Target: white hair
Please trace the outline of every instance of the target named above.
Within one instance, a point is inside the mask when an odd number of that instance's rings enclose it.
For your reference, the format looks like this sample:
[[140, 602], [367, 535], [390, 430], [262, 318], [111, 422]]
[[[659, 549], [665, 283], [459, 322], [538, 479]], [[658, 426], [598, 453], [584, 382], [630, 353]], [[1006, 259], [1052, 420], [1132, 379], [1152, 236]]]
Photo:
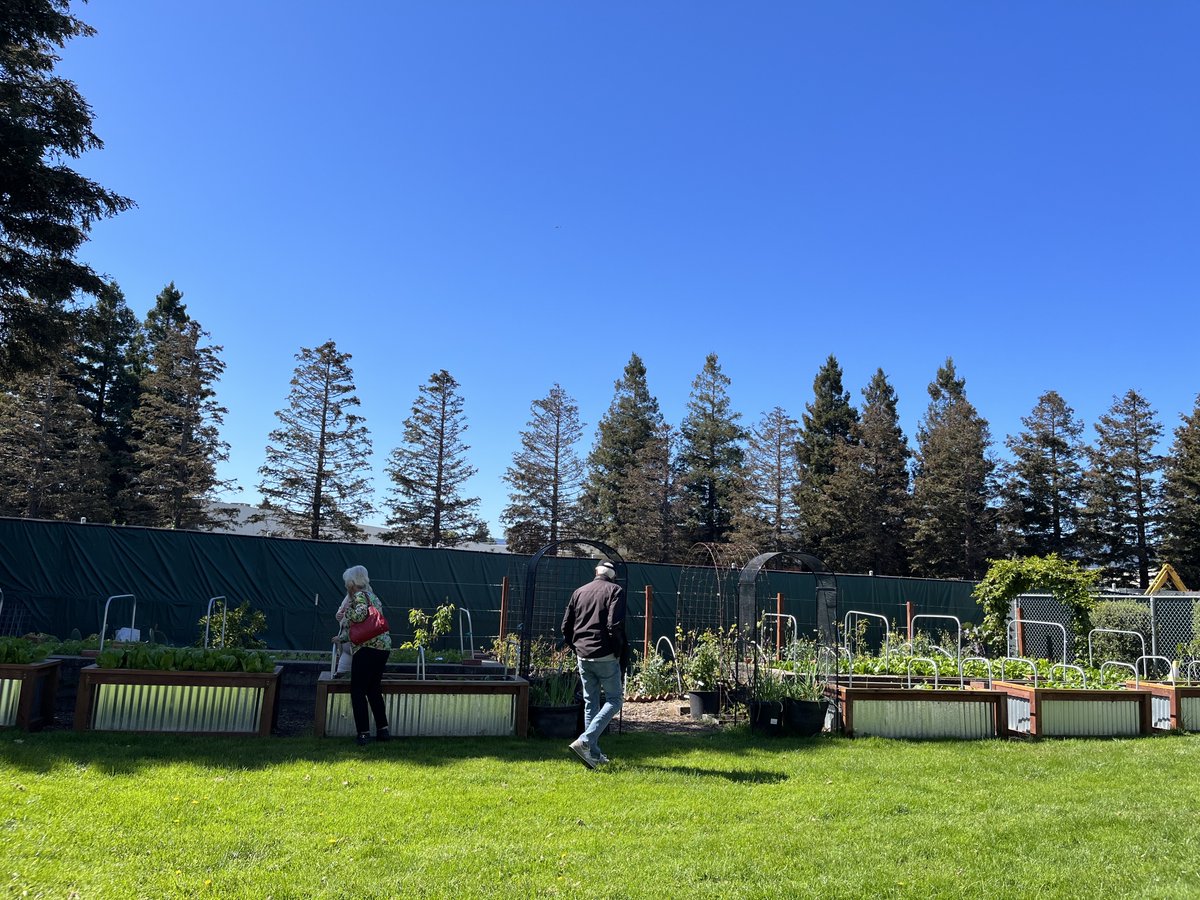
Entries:
[[595, 570], [595, 574], [600, 577], [603, 577], [609, 580], [616, 580], [616, 571], [614, 565], [609, 561], [605, 560], [596, 565]]
[[365, 590], [370, 590], [370, 585], [368, 573], [366, 568], [360, 565], [349, 567], [343, 574], [343, 580], [348, 593], [353, 593], [352, 588], [359, 588]]

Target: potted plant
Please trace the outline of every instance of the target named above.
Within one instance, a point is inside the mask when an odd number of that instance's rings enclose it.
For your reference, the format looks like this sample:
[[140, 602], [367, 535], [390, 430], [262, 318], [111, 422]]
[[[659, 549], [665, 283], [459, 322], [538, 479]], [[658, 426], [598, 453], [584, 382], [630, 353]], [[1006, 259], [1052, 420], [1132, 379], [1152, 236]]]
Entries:
[[820, 733], [824, 728], [828, 702], [825, 696], [825, 684], [813, 674], [804, 674], [783, 680], [784, 697], [783, 708], [784, 733], [800, 736], [812, 736]]
[[763, 734], [777, 736], [784, 734], [784, 702], [787, 696], [787, 688], [781, 675], [769, 670], [759, 671], [753, 681], [748, 705], [749, 721], [751, 730]]
[[677, 630], [677, 645], [680, 649], [679, 667], [684, 689], [687, 693], [692, 719], [701, 720], [705, 715], [714, 716], [720, 712], [720, 679], [723, 653], [722, 636], [718, 631], [706, 630], [698, 635], [693, 631], [686, 635]]
[[575, 671], [565, 669], [546, 673], [530, 678], [529, 699], [529, 723], [536, 733], [544, 737], [563, 738], [573, 738], [579, 734], [578, 724], [582, 713], [582, 704], [577, 697], [578, 677]]

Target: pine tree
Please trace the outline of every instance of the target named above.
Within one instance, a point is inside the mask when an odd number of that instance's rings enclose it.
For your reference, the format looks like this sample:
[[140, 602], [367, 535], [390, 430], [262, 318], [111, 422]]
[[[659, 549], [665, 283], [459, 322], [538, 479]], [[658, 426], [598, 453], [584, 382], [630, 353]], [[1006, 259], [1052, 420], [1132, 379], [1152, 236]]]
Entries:
[[108, 509], [105, 494], [106, 482], [100, 433], [76, 394], [70, 363], [42, 374], [24, 373], [15, 376], [8, 391], [0, 392], [0, 515], [35, 518], [72, 520], [82, 518], [105, 520]]
[[596, 440], [587, 460], [588, 472], [580, 501], [581, 525], [601, 540], [616, 548], [628, 547], [630, 530], [640, 528], [639, 512], [625, 508], [629, 497], [640, 495], [640, 490], [629, 490], [628, 481], [639, 478], [638, 471], [644, 460], [642, 452], [662, 428], [663, 420], [657, 400], [648, 391], [645, 365], [635, 352], [625, 367], [622, 378], [615, 382], [613, 400], [598, 424]]
[[1082, 501], [1083, 424], [1057, 392], [1051, 390], [1042, 394], [1030, 415], [1021, 419], [1026, 430], [1014, 437], [1007, 437], [1006, 443], [1014, 459], [1002, 466], [1001, 517], [1007, 551], [1023, 556], [1074, 555], [1073, 537]]
[[669, 424], [661, 423], [658, 429], [636, 453], [628, 477], [621, 483], [619, 506], [628, 515], [620, 547], [628, 560], [663, 563], [676, 558], [679, 552], [677, 523], [680, 515], [679, 501], [677, 453], [678, 437]]
[[748, 435], [746, 453], [748, 503], [735, 520], [736, 541], [764, 552], [796, 549], [800, 547], [799, 519], [795, 500], [799, 477], [797, 454], [799, 423], [778, 406], [764, 414]]
[[120, 505], [121, 499], [127, 493], [133, 473], [131, 438], [133, 413], [138, 397], [140, 363], [135, 349], [141, 346], [137, 318], [126, 304], [123, 293], [115, 283], [109, 283], [93, 305], [81, 313], [81, 335], [78, 353], [80, 364], [79, 391], [81, 401], [89, 411], [94, 424], [100, 431], [104, 452], [107, 485], [106, 493], [108, 510], [103, 519], [124, 523], [125, 515]]
[[1149, 586], [1151, 562], [1160, 514], [1160, 488], [1155, 479], [1162, 468], [1162, 459], [1152, 451], [1162, 434], [1162, 426], [1147, 400], [1132, 389], [1120, 398], [1115, 398], [1109, 410], [1095, 425], [1097, 442], [1089, 451], [1089, 469], [1085, 477], [1086, 504], [1082, 515], [1081, 536], [1093, 561], [1101, 565], [1109, 577], [1120, 578], [1135, 570], [1138, 588], [1144, 590]]
[[206, 529], [227, 524], [230, 513], [213, 506], [219, 492], [232, 486], [217, 477], [216, 464], [228, 460], [228, 445], [220, 439], [219, 430], [226, 410], [216, 402], [214, 386], [224, 369], [219, 346], [201, 346], [201, 340], [208, 336], [193, 319], [164, 332], [154, 346], [137, 407], [133, 414], [133, 460], [137, 473], [128, 491], [131, 496], [129, 521], [133, 524], [179, 529]]
[[556, 382], [545, 397], [533, 402], [527, 428], [520, 433], [521, 444], [503, 478], [510, 486], [509, 503], [501, 515], [508, 549], [516, 553], [531, 553], [572, 533], [577, 519], [575, 508], [584, 474], [583, 464], [575, 448], [582, 434], [577, 404]]
[[467, 461], [466, 452], [471, 448], [461, 440], [467, 428], [458, 382], [443, 368], [432, 374], [427, 384], [421, 385], [410, 415], [405, 422], [404, 443], [392, 451], [387, 469], [394, 486], [389, 502], [392, 513], [388, 520], [391, 530], [383, 536], [385, 540], [432, 547], [451, 546], [470, 540], [487, 540], [487, 526], [478, 516], [479, 498], [462, 496], [462, 487], [477, 471]]
[[899, 423], [896, 393], [880, 368], [863, 391], [864, 401], [860, 420], [852, 426], [850, 439], [836, 446], [833, 472], [826, 485], [827, 502], [820, 527], [828, 535], [824, 563], [836, 571], [853, 572], [870, 571], [878, 575], [902, 575], [907, 573], [907, 539], [911, 530], [908, 462], [912, 454]]
[[989, 556], [994, 555], [997, 545], [991, 483], [994, 464], [988, 457], [990, 434], [988, 425], [965, 396], [965, 379], [958, 379], [952, 359], [948, 359], [928, 388], [931, 402], [919, 427], [913, 494], [915, 528], [911, 556], [914, 573], [922, 577], [980, 579], [984, 574]]
[[835, 356], [831, 354], [818, 371], [813, 382], [814, 400], [806, 405], [797, 450], [799, 469], [796, 498], [801, 527], [803, 549], [823, 559], [827, 551], [825, 545], [829, 535], [824, 514], [827, 484], [836, 469], [836, 449], [850, 440], [852, 426], [857, 420], [857, 414], [850, 402], [850, 393], [843, 388], [843, 373]]
[[1165, 461], [1165, 474], [1163, 484], [1162, 559], [1172, 564], [1186, 584], [1194, 590], [1200, 583], [1200, 395], [1191, 414], [1181, 416], [1182, 422], [1174, 431], [1174, 441], [1169, 455]]
[[364, 536], [357, 524], [373, 511], [368, 477], [372, 445], [363, 418], [351, 411], [360, 405], [350, 364], [352, 355], [340, 352], [332, 339], [315, 348], [302, 348], [296, 355], [297, 365], [290, 383], [287, 408], [275, 412], [281, 426], [270, 433], [259, 486], [266, 510], [251, 518], [256, 521], [276, 521], [283, 536], [313, 539], [358, 540]]
[[103, 280], [75, 257], [94, 222], [128, 209], [133, 202], [84, 177], [63, 162], [104, 146], [92, 129], [93, 116], [89, 106], [72, 82], [53, 73], [60, 56], [55, 52], [73, 38], [93, 35], [93, 29], [69, 13], [68, 0], [25, 0], [0, 7], [0, 373], [51, 368], [71, 337], [72, 321], [64, 307], [77, 292], [96, 295], [103, 290]]
[[734, 518], [743, 513], [745, 504], [744, 431], [737, 423], [741, 413], [731, 412], [727, 389], [731, 381], [721, 370], [716, 354], [711, 353], [706, 356], [705, 365], [694, 381], [687, 413], [681, 427], [680, 479], [684, 534], [689, 542], [721, 543], [729, 539]]

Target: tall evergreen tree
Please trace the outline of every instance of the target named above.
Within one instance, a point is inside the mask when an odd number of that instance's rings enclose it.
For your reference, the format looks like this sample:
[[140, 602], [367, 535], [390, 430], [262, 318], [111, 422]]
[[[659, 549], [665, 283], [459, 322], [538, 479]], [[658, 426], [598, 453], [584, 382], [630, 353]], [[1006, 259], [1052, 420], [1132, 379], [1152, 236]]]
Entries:
[[582, 434], [577, 404], [556, 382], [545, 397], [534, 401], [526, 429], [520, 433], [521, 444], [503, 478], [510, 486], [509, 503], [501, 515], [508, 550], [518, 553], [532, 553], [549, 543], [557, 541], [573, 532], [577, 518], [575, 509], [584, 475], [583, 464], [575, 448]]
[[705, 365], [694, 381], [687, 414], [681, 426], [680, 478], [684, 533], [689, 542], [726, 542], [731, 534], [734, 517], [743, 513], [745, 504], [744, 431], [737, 423], [741, 413], [732, 412], [727, 392], [731, 380], [722, 372], [715, 352], [706, 356]]
[[581, 516], [588, 530], [615, 548], [628, 546], [630, 530], [642, 527], [636, 511], [626, 508], [628, 499], [640, 493], [629, 489], [628, 481], [638, 478], [638, 469], [644, 460], [639, 456], [663, 426], [663, 420], [657, 399], [649, 393], [644, 363], [634, 352], [625, 367], [622, 378], [616, 381], [613, 400], [598, 424], [595, 443], [587, 459], [588, 472], [580, 502]]
[[297, 365], [290, 383], [287, 408], [275, 413], [282, 426], [270, 432], [259, 488], [267, 510], [251, 518], [260, 521], [276, 521], [282, 535], [300, 538], [358, 540], [364, 535], [357, 523], [372, 512], [369, 472], [372, 444], [363, 418], [351, 411], [359, 406], [349, 353], [340, 353], [331, 339], [316, 348], [303, 348], [296, 355]]
[[74, 83], [53, 73], [59, 58], [56, 51], [73, 38], [91, 36], [95, 31], [70, 13], [68, 0], [26, 0], [0, 5], [0, 374], [46, 367], [69, 341], [71, 324], [64, 308], [75, 293], [100, 294], [104, 281], [75, 256], [94, 222], [128, 209], [133, 202], [100, 186], [63, 163], [104, 145], [92, 130], [93, 115]]
[[1163, 487], [1162, 558], [1174, 567], [1188, 586], [1194, 590], [1200, 583], [1200, 394], [1191, 413], [1181, 416], [1182, 422], [1174, 431], [1174, 441], [1165, 463]]
[[828, 552], [825, 546], [829, 535], [824, 510], [827, 502], [826, 493], [828, 481], [835, 471], [838, 447], [851, 440], [851, 430], [858, 416], [850, 401], [850, 393], [843, 388], [843, 372], [835, 356], [831, 353], [815, 376], [813, 384], [814, 399], [806, 405], [797, 450], [799, 466], [796, 499], [801, 526], [803, 549], [821, 558]]
[[208, 336], [195, 321], [191, 320], [163, 333], [155, 345], [143, 383], [139, 404], [133, 414], [133, 459], [137, 474], [129, 489], [131, 496], [129, 521], [134, 524], [180, 529], [204, 529], [228, 523], [229, 514], [213, 506], [219, 491], [232, 486], [217, 476], [217, 464], [228, 459], [228, 445], [220, 439], [219, 429], [226, 411], [216, 400], [214, 387], [225, 367], [219, 356], [221, 346], [201, 346], [201, 339]]
[[79, 403], [69, 363], [59, 369], [15, 375], [8, 391], [0, 392], [0, 514], [20, 517], [71, 520], [81, 518], [105, 520], [108, 510], [105, 493], [106, 482], [101, 437], [87, 410]]
[[965, 380], [958, 377], [952, 359], [948, 359], [928, 388], [931, 401], [919, 428], [913, 494], [915, 528], [911, 556], [914, 573], [923, 577], [979, 579], [984, 574], [989, 556], [994, 554], [997, 544], [991, 482], [994, 464], [988, 457], [990, 434], [988, 425], [965, 396]]
[[126, 519], [119, 502], [128, 490], [133, 473], [131, 440], [133, 412], [138, 398], [140, 365], [134, 349], [139, 346], [139, 327], [136, 317], [126, 304], [123, 293], [115, 283], [109, 283], [93, 305], [81, 313], [81, 335], [78, 353], [80, 364], [79, 392], [81, 401], [88, 410], [96, 427], [100, 430], [108, 485], [106, 491], [108, 511], [104, 519], [123, 523]]
[[1052, 553], [1066, 557], [1074, 554], [1073, 536], [1082, 500], [1084, 447], [1081, 439], [1083, 424], [1057, 392], [1052, 390], [1042, 394], [1030, 415], [1021, 419], [1026, 431], [1005, 440], [1014, 458], [1001, 467], [1001, 520], [1006, 551], [1023, 556], [1045, 556]]
[[649, 562], [668, 562], [677, 557], [679, 549], [677, 522], [680, 517], [677, 454], [678, 436], [669, 424], [660, 423], [657, 430], [636, 453], [628, 477], [621, 483], [619, 507], [628, 515], [620, 546], [628, 559]]
[[1093, 562], [1102, 566], [1109, 577], [1120, 578], [1131, 572], [1135, 574], [1138, 587], [1143, 590], [1149, 586], [1151, 563], [1160, 515], [1160, 488], [1156, 479], [1162, 468], [1162, 458], [1153, 452], [1163, 427], [1147, 400], [1132, 389], [1114, 401], [1108, 412], [1095, 425], [1097, 441], [1089, 451], [1089, 469], [1085, 477], [1086, 504], [1082, 514], [1081, 536]]
[[797, 448], [800, 424], [782, 408], [777, 406], [764, 414], [748, 434], [746, 451], [747, 485], [748, 502], [735, 519], [735, 529], [738, 542], [765, 552], [797, 549], [800, 545], [800, 532], [796, 498], [799, 475]]
[[478, 517], [479, 497], [463, 497], [462, 487], [477, 471], [467, 460], [468, 446], [462, 441], [467, 425], [458, 383], [446, 369], [431, 374], [428, 384], [421, 385], [419, 394], [405, 423], [404, 443], [392, 451], [387, 469], [394, 486], [389, 502], [392, 513], [387, 522], [392, 530], [383, 536], [386, 540], [432, 547], [451, 546], [470, 540], [487, 540], [487, 525]]
[[835, 446], [834, 470], [825, 486], [827, 502], [820, 520], [821, 530], [828, 535], [823, 563], [837, 571], [854, 572], [871, 571], [878, 575], [902, 575], [907, 573], [907, 539], [911, 530], [908, 462], [912, 454], [899, 423], [896, 394], [882, 369], [878, 369], [863, 392], [864, 402], [860, 420], [852, 425], [850, 439]]

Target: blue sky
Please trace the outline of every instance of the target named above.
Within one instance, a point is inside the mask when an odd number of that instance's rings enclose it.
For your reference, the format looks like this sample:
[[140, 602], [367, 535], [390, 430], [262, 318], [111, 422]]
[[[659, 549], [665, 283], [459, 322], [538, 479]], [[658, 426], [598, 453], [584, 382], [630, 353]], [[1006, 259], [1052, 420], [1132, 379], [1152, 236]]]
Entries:
[[421, 384], [443, 367], [461, 383], [476, 474], [469, 486], [497, 537], [506, 491], [502, 479], [534, 401], [558, 381], [579, 403], [587, 450], [631, 351], [641, 355], [666, 418], [677, 425], [707, 352], [717, 353], [746, 426], [777, 404], [799, 418], [821, 362], [835, 353], [854, 401], [878, 366], [894, 384], [910, 442], [928, 401], [927, 385], [949, 355], [990, 428], [998, 450], [1046, 389], [1058, 390], [1090, 427], [1118, 395], [1133, 387], [1150, 399], [1170, 433], [1200, 392], [1195, 356], [1200, 278], [1200, 53], [1200, 5], [1190, 2], [606, 2], [279, 2], [96, 0], [75, 10], [100, 33], [67, 46], [60, 69], [91, 102], [105, 149], [82, 160], [79, 168], [140, 205], [96, 228], [81, 257], [116, 280], [139, 316], [172, 279], [228, 364], [220, 389], [232, 457], [223, 472], [246, 488], [238, 499], [256, 503], [257, 470], [300, 349], [331, 339], [352, 355], [362, 410], [374, 440], [378, 502], [386, 495], [383, 467]]

